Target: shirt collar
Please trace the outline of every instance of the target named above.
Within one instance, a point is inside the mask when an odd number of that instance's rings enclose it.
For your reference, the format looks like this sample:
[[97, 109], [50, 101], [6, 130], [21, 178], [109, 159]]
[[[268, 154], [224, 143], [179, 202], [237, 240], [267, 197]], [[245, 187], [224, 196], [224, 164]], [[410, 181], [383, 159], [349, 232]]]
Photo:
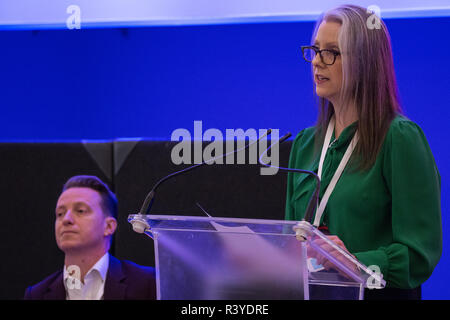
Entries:
[[[99, 274], [104, 282], [106, 278], [107, 273], [109, 264], [109, 253], [107, 252], [102, 256], [86, 274], [86, 276], [90, 274], [93, 270], [96, 270]], [[69, 276], [69, 272], [66, 266], [64, 266], [63, 275], [64, 283], [66, 283], [66, 281]]]
[[[349, 143], [357, 129], [357, 127], [358, 121], [356, 121], [346, 127], [341, 133], [339, 137], [336, 141], [336, 145], [334, 146], [338, 147], [342, 145], [345, 145]], [[333, 134], [332, 138], [334, 141], [335, 137], [335, 133], [333, 130]]]
[[87, 274], [88, 274], [93, 270], [97, 270], [99, 273], [103, 281], [105, 281], [107, 273], [109, 262], [109, 254], [107, 253], [106, 252], [88, 272]]

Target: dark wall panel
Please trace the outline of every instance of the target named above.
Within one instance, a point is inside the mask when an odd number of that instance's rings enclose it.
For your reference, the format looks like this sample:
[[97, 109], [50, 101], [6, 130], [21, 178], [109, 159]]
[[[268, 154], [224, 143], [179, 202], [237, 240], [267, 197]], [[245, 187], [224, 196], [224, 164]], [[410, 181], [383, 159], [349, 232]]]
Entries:
[[[207, 165], [168, 180], [158, 188], [151, 214], [159, 214], [197, 216], [206, 216], [196, 203], [200, 204], [212, 217], [228, 217], [283, 220], [285, 203], [287, 174], [279, 171], [276, 175], [260, 175], [260, 165], [243, 164], [217, 165]], [[125, 156], [117, 154], [123, 151], [128, 153], [124, 162], [114, 177], [116, 194], [119, 201], [119, 227], [116, 236], [116, 255], [121, 258], [129, 259], [144, 265], [154, 265], [153, 246], [153, 241], [146, 236], [135, 233], [127, 221], [127, 216], [134, 213], [138, 213], [146, 195], [157, 181], [171, 173], [188, 167], [188, 165], [174, 165], [171, 159], [171, 151], [176, 142], [141, 141], [137, 143], [131, 141], [115, 142], [114, 148], [115, 158]], [[280, 162], [281, 166], [287, 166], [291, 143], [289, 140], [280, 146]]]

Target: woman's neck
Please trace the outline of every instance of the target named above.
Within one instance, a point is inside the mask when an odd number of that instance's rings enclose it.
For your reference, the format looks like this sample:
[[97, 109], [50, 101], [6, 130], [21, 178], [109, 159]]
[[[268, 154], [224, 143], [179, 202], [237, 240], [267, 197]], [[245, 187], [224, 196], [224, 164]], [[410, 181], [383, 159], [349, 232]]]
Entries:
[[334, 108], [335, 120], [335, 138], [338, 139], [343, 130], [348, 126], [354, 122], [358, 120], [358, 117], [356, 109], [354, 105], [349, 106], [345, 108], [339, 105], [334, 105], [333, 103]]

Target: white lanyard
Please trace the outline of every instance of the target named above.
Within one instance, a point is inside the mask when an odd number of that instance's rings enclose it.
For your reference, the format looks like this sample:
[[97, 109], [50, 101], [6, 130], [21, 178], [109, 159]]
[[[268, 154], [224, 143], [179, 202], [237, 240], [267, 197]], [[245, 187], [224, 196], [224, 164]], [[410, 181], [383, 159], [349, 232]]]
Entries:
[[[354, 136], [349, 145], [339, 165], [320, 202], [318, 209], [317, 209], [313, 225], [317, 227], [319, 226], [323, 213], [329, 198], [337, 183], [358, 141], [358, 136], [356, 131]], [[321, 179], [323, 164], [327, 150], [328, 150], [335, 124], [335, 120], [334, 115], [330, 120], [327, 130], [322, 150], [319, 164], [318, 173], [319, 179]]]

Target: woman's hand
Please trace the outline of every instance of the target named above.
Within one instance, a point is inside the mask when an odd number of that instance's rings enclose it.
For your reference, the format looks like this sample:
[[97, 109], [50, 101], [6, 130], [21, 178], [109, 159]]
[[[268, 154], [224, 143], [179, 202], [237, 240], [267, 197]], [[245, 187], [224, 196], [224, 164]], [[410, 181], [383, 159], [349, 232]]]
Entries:
[[[310, 241], [318, 246], [325, 251], [326, 251], [342, 264], [355, 273], [359, 275], [359, 268], [355, 264], [351, 262], [340, 252], [334, 248], [324, 240], [318, 237]], [[308, 256], [316, 259], [318, 264], [322, 265], [326, 270], [334, 269], [345, 275], [345, 273], [323, 255], [319, 252], [315, 250], [309, 244], [308, 249]], [[341, 239], [337, 236], [327, 236], [329, 240], [330, 240], [354, 258], [356, 257], [350, 253]]]

